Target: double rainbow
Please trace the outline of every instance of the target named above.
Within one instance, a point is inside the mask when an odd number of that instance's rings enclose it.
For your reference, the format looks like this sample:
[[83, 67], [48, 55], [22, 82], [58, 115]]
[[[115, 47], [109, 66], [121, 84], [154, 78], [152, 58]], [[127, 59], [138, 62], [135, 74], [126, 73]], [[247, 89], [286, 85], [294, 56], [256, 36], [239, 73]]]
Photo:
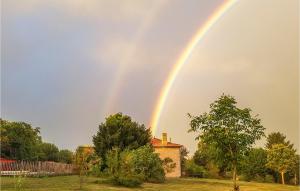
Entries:
[[199, 29], [189, 42], [186, 47], [177, 60], [169, 74], [167, 79], [164, 84], [160, 92], [159, 97], [156, 103], [155, 108], [152, 114], [150, 125], [151, 131], [152, 131], [152, 135], [155, 135], [160, 118], [162, 112], [171, 88], [179, 72], [182, 68], [189, 58], [194, 49], [199, 42], [205, 35], [209, 30], [222, 16], [236, 1], [237, 0], [229, 0], [227, 1], [226, 1], [220, 6], [217, 9], [207, 20]]

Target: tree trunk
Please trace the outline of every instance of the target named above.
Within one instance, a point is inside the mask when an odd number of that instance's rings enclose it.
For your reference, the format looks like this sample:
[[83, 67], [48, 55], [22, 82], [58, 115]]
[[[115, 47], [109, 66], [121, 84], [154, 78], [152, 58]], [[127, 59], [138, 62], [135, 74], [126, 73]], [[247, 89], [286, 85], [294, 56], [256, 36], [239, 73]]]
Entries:
[[239, 187], [237, 185], [237, 173], [236, 164], [233, 164], [233, 190], [235, 191], [239, 191]]
[[282, 184], [285, 184], [284, 173], [282, 170], [281, 174]]
[[297, 173], [295, 171], [294, 178], [294, 184], [297, 185]]

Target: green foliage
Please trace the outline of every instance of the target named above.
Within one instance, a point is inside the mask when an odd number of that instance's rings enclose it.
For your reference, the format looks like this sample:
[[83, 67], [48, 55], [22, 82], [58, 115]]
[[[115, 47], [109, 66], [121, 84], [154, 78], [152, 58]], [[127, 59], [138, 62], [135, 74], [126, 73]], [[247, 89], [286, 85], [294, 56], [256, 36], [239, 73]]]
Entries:
[[1, 157], [3, 157], [20, 160], [38, 160], [38, 147], [41, 142], [41, 138], [39, 135], [40, 131], [39, 128], [32, 128], [31, 125], [24, 122], [11, 122], [4, 120], [0, 119], [1, 141]]
[[124, 115], [121, 113], [117, 113], [117, 114], [109, 116], [104, 123], [99, 124], [99, 129], [96, 135], [93, 136], [93, 141], [97, 155], [101, 157], [105, 164], [105, 160], [106, 155], [112, 148], [117, 147], [121, 150], [130, 149], [136, 149], [146, 144], [150, 143], [151, 137], [150, 129], [146, 129], [144, 125], [141, 125], [136, 122], [132, 121], [131, 117]]
[[252, 149], [251, 149], [247, 156], [245, 156], [242, 162], [241, 166], [242, 172], [245, 177], [246, 182], [247, 181], [254, 180], [259, 180], [264, 181], [265, 178], [267, 174], [267, 170], [266, 166], [267, 162], [267, 153], [264, 149], [260, 148], [254, 148]]
[[14, 176], [15, 182], [14, 181], [15, 190], [17, 191], [21, 191], [25, 190], [24, 187], [24, 183], [26, 178], [26, 174], [22, 174], [22, 173], [18, 175], [16, 175]]
[[40, 152], [39, 156], [39, 160], [46, 161], [53, 161], [57, 162], [58, 160], [58, 156], [59, 150], [57, 146], [51, 143], [41, 143], [39, 146]]
[[30, 124], [23, 122], [11, 122], [6, 120], [0, 119], [1, 124], [0, 128], [1, 132], [0, 134], [1, 146], [1, 157], [12, 159], [22, 160], [26, 160], [33, 161], [31, 160], [50, 161], [70, 163], [72, 162], [72, 152], [67, 150], [61, 150], [60, 152], [56, 145], [49, 143], [43, 143], [40, 134], [40, 128], [33, 128]]
[[273, 144], [271, 149], [268, 150], [267, 157], [267, 167], [268, 167], [280, 173], [281, 174], [282, 184], [285, 184], [285, 178], [284, 176], [287, 171], [295, 166], [296, 160], [295, 161], [296, 157], [295, 150], [294, 150], [287, 145], [283, 144]]
[[219, 153], [217, 149], [212, 145], [207, 145], [209, 144], [204, 143], [200, 140], [198, 144], [198, 148], [196, 152], [194, 154], [193, 158], [192, 158], [196, 164], [203, 167], [207, 172], [207, 176], [211, 178], [216, 178], [225, 177], [226, 175], [227, 166], [228, 166], [226, 162]]
[[112, 150], [108, 152], [107, 157], [108, 174], [109, 174], [111, 180], [114, 184], [121, 185], [129, 187], [135, 187], [141, 185], [143, 181], [142, 182], [143, 177], [136, 172], [132, 161], [132, 153], [128, 150], [126, 150], [122, 152], [117, 148], [113, 148]]
[[[149, 182], [160, 183], [165, 181], [165, 175], [162, 162], [159, 157], [157, 153], [154, 153], [154, 150], [149, 144], [132, 151], [133, 155], [132, 160], [135, 170], [137, 173], [143, 176], [143, 180]], [[168, 163], [170, 168], [174, 167], [174, 166], [171, 161], [171, 165], [170, 163]]]
[[60, 150], [57, 154], [57, 156], [58, 162], [67, 163], [67, 164], [71, 164], [73, 160], [73, 152], [69, 150], [65, 149], [64, 150]]
[[87, 147], [80, 146], [76, 149], [74, 163], [76, 166], [76, 167], [79, 177], [80, 188], [81, 190], [84, 182], [85, 175], [86, 177], [90, 168], [90, 167], [94, 165], [95, 157], [95, 156], [92, 151], [92, 150], [85, 148]]
[[113, 183], [121, 185], [130, 187], [134, 187], [140, 185], [143, 181], [159, 183], [165, 181], [165, 176], [164, 171], [162, 166], [162, 162], [157, 154], [153, 152], [153, 149], [148, 145], [139, 148], [135, 150], [131, 150], [125, 149], [127, 150], [122, 151], [118, 148], [112, 149], [107, 155], [107, 159], [108, 173], [110, 176]]
[[293, 148], [293, 144], [289, 143], [291, 142], [286, 140], [286, 136], [283, 134], [279, 132], [272, 132], [274, 133], [270, 133], [267, 137], [267, 141], [266, 146], [267, 149], [271, 149], [274, 144], [283, 144], [290, 147], [291, 148]]
[[168, 173], [173, 172], [175, 167], [176, 167], [176, 163], [174, 162], [173, 161], [171, 158], [167, 157], [163, 159], [162, 162], [163, 167], [164, 171]]
[[209, 164], [212, 159], [213, 161], [212, 153], [210, 147], [206, 144], [201, 141], [200, 140], [198, 144], [198, 148], [197, 150], [194, 154], [193, 159], [196, 164], [200, 166], [202, 166], [207, 169], [208, 169]]
[[182, 146], [180, 149], [180, 158], [181, 170], [181, 174], [183, 174], [185, 170], [185, 166], [187, 159], [188, 154], [189, 152], [186, 147]]
[[187, 160], [185, 165], [186, 169], [186, 174], [187, 176], [196, 177], [200, 177], [202, 178], [207, 177], [207, 172], [203, 166], [197, 165], [193, 159], [191, 160]]
[[237, 167], [238, 163], [243, 157], [255, 142], [257, 140], [264, 136], [264, 128], [261, 124], [260, 120], [256, 117], [251, 116], [251, 111], [249, 108], [241, 109], [236, 106], [236, 101], [232, 96], [228, 96], [223, 94], [219, 99], [210, 105], [210, 113], [205, 113], [199, 116], [191, 116], [189, 113], [188, 115], [191, 119], [190, 125], [191, 127], [189, 131], [201, 131], [197, 139], [201, 139], [205, 143], [211, 145], [215, 147], [219, 157], [217, 158], [221, 161], [225, 160], [227, 164], [229, 164], [233, 172], [234, 190], [238, 190], [238, 187], [236, 185], [236, 179]]

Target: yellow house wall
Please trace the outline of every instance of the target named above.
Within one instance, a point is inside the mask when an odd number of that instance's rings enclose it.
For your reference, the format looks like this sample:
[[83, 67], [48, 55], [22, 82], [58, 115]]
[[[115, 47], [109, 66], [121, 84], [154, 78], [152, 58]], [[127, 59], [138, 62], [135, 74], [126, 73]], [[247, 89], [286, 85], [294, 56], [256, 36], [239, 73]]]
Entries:
[[168, 157], [172, 159], [176, 164], [176, 166], [171, 173], [166, 173], [166, 177], [179, 177], [181, 176], [181, 172], [180, 155], [180, 149], [178, 148], [167, 148], [161, 147], [163, 148], [155, 148], [155, 152], [158, 153], [160, 158], [163, 159]]

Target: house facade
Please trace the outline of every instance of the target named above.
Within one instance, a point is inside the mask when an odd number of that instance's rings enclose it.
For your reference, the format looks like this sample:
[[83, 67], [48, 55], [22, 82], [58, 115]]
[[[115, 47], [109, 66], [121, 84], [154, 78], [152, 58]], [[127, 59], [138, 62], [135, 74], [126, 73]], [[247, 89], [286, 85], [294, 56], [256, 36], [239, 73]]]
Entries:
[[162, 160], [168, 157], [169, 158], [171, 158], [176, 165], [172, 172], [166, 172], [166, 177], [180, 177], [181, 175], [181, 156], [180, 149], [182, 146], [182, 145], [174, 143], [171, 142], [171, 139], [168, 143], [167, 138], [167, 133], [163, 133], [162, 135], [162, 139], [155, 138], [155, 137], [151, 140], [151, 144], [153, 145], [155, 152], [159, 154], [159, 156]]

